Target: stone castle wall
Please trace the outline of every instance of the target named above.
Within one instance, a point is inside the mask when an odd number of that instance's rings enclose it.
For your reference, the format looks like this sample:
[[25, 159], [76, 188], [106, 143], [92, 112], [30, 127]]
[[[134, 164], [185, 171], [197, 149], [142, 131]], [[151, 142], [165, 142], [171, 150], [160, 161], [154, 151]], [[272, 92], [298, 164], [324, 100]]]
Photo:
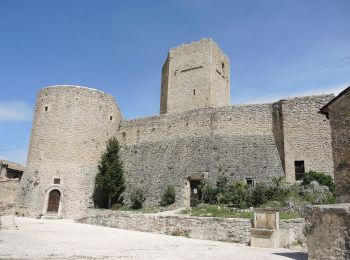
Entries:
[[168, 184], [174, 186], [178, 197], [176, 201], [183, 206], [188, 196], [189, 188], [187, 182], [190, 176], [200, 174], [207, 176], [208, 180], [215, 183], [218, 176], [223, 174], [231, 180], [244, 180], [249, 177], [259, 181], [269, 182], [272, 177], [283, 177], [283, 170], [272, 131], [272, 106], [268, 105], [258, 105], [236, 106], [222, 108], [194, 110], [182, 113], [122, 122], [117, 136], [122, 146], [122, 158], [129, 189], [128, 193], [136, 187], [142, 187], [147, 198], [146, 205], [158, 204], [163, 191]]
[[279, 138], [283, 138], [283, 143], [284, 151], [283, 151], [286, 179], [292, 182], [295, 180], [295, 172], [294, 161], [305, 161], [305, 171], [309, 171], [311, 170], [323, 172], [333, 176], [332, 148], [331, 143], [330, 126], [324, 116], [318, 113], [319, 109], [331, 100], [335, 95], [321, 95], [319, 96], [314, 96], [300, 97], [279, 101], [282, 113], [283, 135]]
[[164, 115], [154, 117], [125, 121], [121, 123], [117, 136], [122, 146], [122, 155], [129, 189], [126, 193], [126, 199], [135, 187], [139, 187], [144, 190], [147, 198], [145, 205], [158, 204], [163, 191], [167, 185], [175, 186], [177, 197], [177, 203], [186, 205], [189, 190], [188, 179], [193, 175], [203, 174], [210, 182], [215, 183], [218, 176], [224, 174], [228, 179], [237, 181], [252, 178], [257, 182], [269, 182], [274, 177], [285, 177], [292, 183], [295, 179], [294, 160], [305, 160], [306, 170], [317, 170], [332, 175], [331, 145], [329, 124], [317, 111], [332, 98], [332, 95], [325, 95], [297, 98], [280, 101], [273, 104], [231, 106], [222, 108], [193, 110], [181, 113]]
[[[97, 166], [102, 153], [105, 149], [108, 138], [114, 136], [121, 119], [121, 115], [113, 97], [102, 92], [86, 88], [67, 86], [43, 88], [39, 93], [36, 103], [27, 166], [21, 182], [21, 187], [18, 201], [20, 206], [28, 208], [28, 212], [34, 217], [46, 211], [48, 194], [53, 188], [61, 191], [61, 199], [62, 211], [58, 213], [63, 217], [74, 217], [91, 204], [95, 176], [97, 172]], [[61, 179], [59, 184], [54, 184], [55, 178]]]

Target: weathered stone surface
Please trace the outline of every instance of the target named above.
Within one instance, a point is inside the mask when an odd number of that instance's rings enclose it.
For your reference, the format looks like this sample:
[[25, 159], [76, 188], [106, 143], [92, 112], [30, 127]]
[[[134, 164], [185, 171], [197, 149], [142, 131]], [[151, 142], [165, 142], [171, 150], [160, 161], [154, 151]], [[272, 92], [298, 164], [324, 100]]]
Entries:
[[350, 259], [350, 204], [336, 204], [332, 205], [326, 205], [309, 207], [308, 209], [306, 229], [309, 258], [311, 260], [346, 259]]

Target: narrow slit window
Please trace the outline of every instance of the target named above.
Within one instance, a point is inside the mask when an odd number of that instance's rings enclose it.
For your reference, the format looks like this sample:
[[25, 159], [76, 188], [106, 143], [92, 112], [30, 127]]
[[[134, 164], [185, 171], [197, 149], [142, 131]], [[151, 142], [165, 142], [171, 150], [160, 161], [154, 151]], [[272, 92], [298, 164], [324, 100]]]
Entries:
[[114, 120], [113, 119], [113, 116], [110, 116], [110, 121]]
[[48, 111], [48, 106], [45, 106], [45, 111]]
[[197, 94], [196, 93], [194, 88], [193, 91], [193, 95]]

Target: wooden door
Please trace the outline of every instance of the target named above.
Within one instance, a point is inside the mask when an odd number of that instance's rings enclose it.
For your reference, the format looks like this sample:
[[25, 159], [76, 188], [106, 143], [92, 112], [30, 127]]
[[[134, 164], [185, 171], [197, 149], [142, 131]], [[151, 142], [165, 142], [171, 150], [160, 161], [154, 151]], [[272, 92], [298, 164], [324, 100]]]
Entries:
[[47, 212], [56, 213], [58, 213], [58, 210], [60, 201], [60, 197], [61, 195], [59, 191], [58, 190], [54, 190], [50, 192], [49, 196], [48, 207]]

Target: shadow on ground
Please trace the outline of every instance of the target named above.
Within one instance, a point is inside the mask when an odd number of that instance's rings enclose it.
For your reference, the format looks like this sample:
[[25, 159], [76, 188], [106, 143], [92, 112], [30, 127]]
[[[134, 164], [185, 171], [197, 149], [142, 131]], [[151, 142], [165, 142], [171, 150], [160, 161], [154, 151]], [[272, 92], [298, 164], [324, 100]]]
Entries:
[[308, 259], [308, 255], [307, 253], [299, 252], [293, 252], [289, 253], [290, 252], [286, 253], [273, 253], [273, 254], [282, 256], [287, 257], [291, 259], [300, 260], [306, 260]]

